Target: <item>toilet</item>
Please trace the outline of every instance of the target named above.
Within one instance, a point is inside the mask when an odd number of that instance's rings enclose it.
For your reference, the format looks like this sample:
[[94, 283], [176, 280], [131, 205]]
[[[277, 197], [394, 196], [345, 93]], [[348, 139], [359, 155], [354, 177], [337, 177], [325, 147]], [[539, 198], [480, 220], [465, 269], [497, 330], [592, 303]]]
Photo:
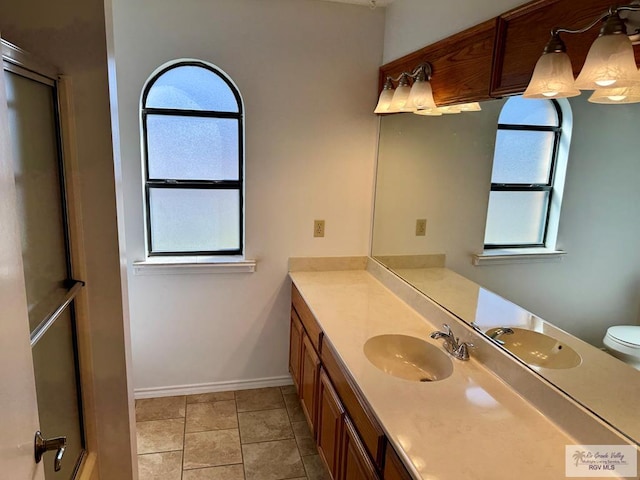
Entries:
[[609, 327], [605, 336], [603, 342], [608, 352], [619, 359], [639, 370], [640, 370], [640, 326], [621, 325]]

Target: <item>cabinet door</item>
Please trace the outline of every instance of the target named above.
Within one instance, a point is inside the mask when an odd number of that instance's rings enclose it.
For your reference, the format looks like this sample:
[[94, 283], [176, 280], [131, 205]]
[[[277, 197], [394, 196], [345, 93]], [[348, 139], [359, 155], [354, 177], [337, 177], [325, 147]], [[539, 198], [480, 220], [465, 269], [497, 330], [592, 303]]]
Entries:
[[319, 453], [325, 462], [330, 473], [333, 479], [338, 478], [339, 457], [342, 440], [344, 409], [325, 371], [321, 367], [319, 381], [318, 406], [317, 429], [317, 442]]
[[379, 477], [362, 444], [353, 426], [348, 417], [345, 417], [342, 451], [340, 475], [337, 480], [379, 480]]
[[301, 380], [299, 394], [301, 402], [301, 406], [314, 437], [316, 433], [316, 405], [317, 391], [319, 376], [320, 361], [307, 334], [303, 332], [301, 370]]
[[290, 344], [289, 359], [289, 370], [297, 390], [300, 395], [301, 355], [302, 349], [303, 327], [294, 309], [292, 307], [291, 312]]
[[391, 445], [387, 445], [386, 457], [384, 471], [384, 480], [412, 480], [411, 476], [394, 450]]

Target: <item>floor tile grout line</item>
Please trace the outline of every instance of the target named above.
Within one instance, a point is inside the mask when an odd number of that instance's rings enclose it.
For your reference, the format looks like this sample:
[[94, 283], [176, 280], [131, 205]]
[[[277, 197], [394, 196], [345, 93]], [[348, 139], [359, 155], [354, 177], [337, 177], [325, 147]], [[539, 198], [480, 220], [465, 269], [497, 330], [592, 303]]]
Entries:
[[186, 434], [187, 424], [187, 398], [185, 395], [184, 412], [185, 412], [184, 417], [183, 441], [182, 444], [182, 457], [180, 475], [180, 480], [182, 480], [184, 473], [185, 451]]
[[233, 463], [224, 463], [212, 465], [199, 466], [197, 467], [184, 469], [183, 471], [189, 472], [195, 470], [200, 470], [216, 468], [223, 467], [227, 467], [237, 465], [245, 465], [242, 463], [235, 462]]
[[182, 416], [178, 417], [171, 417], [155, 419], [145, 420], [136, 420], [136, 424], [141, 423], [156, 422], [170, 420], [181, 420], [186, 418], [185, 416]]
[[150, 452], [140, 453], [137, 454], [137, 456], [144, 456], [158, 454], [169, 453], [176, 452], [180, 452], [183, 450], [177, 449], [171, 449], [169, 450], [162, 450]]
[[240, 456], [242, 463], [243, 479], [247, 480], [246, 479], [246, 472], [244, 458], [244, 454], [242, 446], [242, 440], [240, 426], [239, 416], [238, 405], [238, 401], [236, 393], [234, 391], [234, 400], [236, 408], [235, 407], [236, 413], [236, 421], [238, 428], [238, 435], [240, 446]]
[[286, 402], [284, 398], [284, 392], [281, 386], [280, 390], [283, 400], [289, 421], [289, 425], [293, 434], [294, 441], [305, 473], [305, 478], [308, 480], [309, 476], [304, 462], [302, 453], [299, 445], [298, 440], [293, 429], [293, 420]]

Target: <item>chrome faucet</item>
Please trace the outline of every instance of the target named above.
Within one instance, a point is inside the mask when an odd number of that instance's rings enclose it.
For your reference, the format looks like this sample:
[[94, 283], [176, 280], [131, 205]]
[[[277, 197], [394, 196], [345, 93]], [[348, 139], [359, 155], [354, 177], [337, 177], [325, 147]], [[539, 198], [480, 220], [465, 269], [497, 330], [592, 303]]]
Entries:
[[498, 337], [502, 335], [509, 334], [514, 334], [514, 332], [511, 328], [507, 327], [501, 327], [499, 328], [498, 328], [488, 336], [497, 343], [501, 345], [502, 345], [506, 343], [498, 338]]
[[444, 342], [443, 346], [448, 353], [459, 360], [469, 360], [469, 347], [473, 347], [473, 343], [459, 342], [459, 338], [456, 338], [448, 324], [443, 324], [445, 331], [436, 331], [431, 333], [431, 338], [436, 339], [444, 338]]

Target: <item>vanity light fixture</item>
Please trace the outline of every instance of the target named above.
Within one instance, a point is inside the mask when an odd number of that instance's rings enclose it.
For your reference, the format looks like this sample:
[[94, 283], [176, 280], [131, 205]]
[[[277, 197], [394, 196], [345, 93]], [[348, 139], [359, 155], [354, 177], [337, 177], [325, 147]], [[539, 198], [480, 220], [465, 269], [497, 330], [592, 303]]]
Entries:
[[[419, 110], [432, 109], [436, 109], [430, 82], [432, 71], [431, 65], [426, 62], [419, 65], [411, 72], [403, 72], [397, 78], [387, 77], [376, 107], [374, 113], [380, 114], [385, 113], [414, 112]], [[394, 81], [399, 85], [394, 89]], [[410, 84], [413, 79], [413, 85]]]
[[461, 106], [459, 105], [449, 105], [451, 106], [447, 106], [439, 107], [438, 110], [440, 111], [444, 114], [458, 114], [462, 112]]
[[429, 116], [440, 116], [444, 114], [455, 114], [465, 112], [472, 112], [481, 111], [481, 105], [477, 102], [472, 102], [468, 103], [425, 109], [417, 110], [413, 112], [415, 114]]
[[608, 88], [603, 88], [595, 90], [589, 99], [590, 102], [594, 103], [609, 104], [632, 103], [640, 103], [640, 84], [632, 87]]
[[374, 113], [378, 114], [387, 112], [390, 105], [392, 101], [394, 94], [394, 88], [392, 80], [389, 76], [386, 80], [379, 98], [378, 103], [375, 109], [374, 108]]
[[[620, 12], [640, 12], [640, 4], [632, 4], [608, 8], [610, 9], [584, 28], [577, 29], [555, 28], [551, 31], [551, 38], [545, 47], [542, 55], [536, 64], [531, 80], [523, 95], [526, 98], [565, 98], [579, 95], [581, 90], [595, 90], [589, 101], [599, 103], [632, 103], [640, 101], [637, 90], [640, 86], [640, 73], [635, 62], [632, 40], [628, 37], [628, 19], [621, 18]], [[582, 34], [600, 23], [602, 23], [599, 36], [591, 46], [584, 65], [577, 78], [574, 80], [571, 62], [565, 45], [559, 34]], [[632, 35], [636, 41], [640, 30], [636, 30]], [[623, 89], [635, 89], [633, 93]]]
[[[410, 112], [420, 115], [433, 116], [438, 116], [463, 112], [481, 111], [480, 103], [476, 102], [440, 107], [436, 106], [430, 81], [432, 74], [432, 68], [429, 63], [425, 62], [419, 65], [411, 72], [403, 72], [397, 78], [387, 77], [374, 112], [375, 114]], [[394, 82], [398, 84], [394, 88]]]
[[434, 108], [418, 110], [417, 110], [413, 112], [414, 114], [426, 116], [442, 116], [443, 114], [439, 107]]
[[461, 112], [474, 112], [481, 111], [481, 107], [479, 103], [480, 102], [471, 102], [469, 103], [461, 104], [459, 105]]

